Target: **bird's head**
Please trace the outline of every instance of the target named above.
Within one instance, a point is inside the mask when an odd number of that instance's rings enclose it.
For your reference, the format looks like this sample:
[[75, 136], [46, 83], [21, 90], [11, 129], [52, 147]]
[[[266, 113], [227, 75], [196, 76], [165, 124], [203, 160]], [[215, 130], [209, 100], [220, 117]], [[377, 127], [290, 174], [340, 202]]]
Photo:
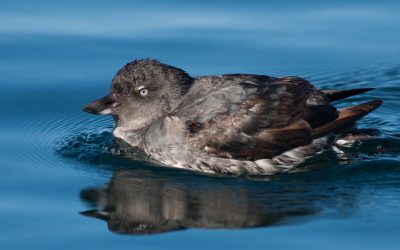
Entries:
[[85, 112], [96, 114], [109, 114], [113, 116], [119, 125], [128, 126], [132, 129], [139, 129], [144, 127], [151, 123], [155, 120], [167, 114], [176, 108], [183, 96], [191, 86], [192, 79], [187, 73], [180, 69], [159, 62], [154, 60], [137, 60], [127, 64], [117, 72], [112, 81], [109, 95], [96, 100], [88, 104], [84, 109]]

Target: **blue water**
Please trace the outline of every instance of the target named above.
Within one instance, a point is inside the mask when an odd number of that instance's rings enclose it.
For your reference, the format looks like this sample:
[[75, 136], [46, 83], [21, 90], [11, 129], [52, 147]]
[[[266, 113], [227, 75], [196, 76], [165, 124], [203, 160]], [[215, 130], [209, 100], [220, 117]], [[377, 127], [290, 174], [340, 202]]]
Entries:
[[[400, 119], [398, 113], [400, 109], [400, 1], [254, 1], [250, 3], [243, 1], [164, 1], [32, 1], [1, 1], [0, 16], [0, 163], [0, 249], [275, 249], [398, 249], [400, 242]], [[92, 116], [81, 111], [84, 104], [107, 93], [110, 81], [117, 70], [129, 61], [138, 58], [154, 58], [184, 69], [193, 76], [228, 73], [252, 73], [276, 76], [295, 75], [305, 77], [320, 88], [342, 88], [377, 87], [375, 91], [339, 102], [337, 106], [342, 107], [374, 99], [384, 99], [383, 106], [359, 122], [358, 126], [378, 135], [374, 140], [342, 149], [341, 153], [329, 151], [309, 162], [302, 172], [257, 179], [206, 176], [190, 172], [153, 166], [141, 162], [138, 155], [135, 161], [126, 159], [130, 152], [116, 145], [111, 134], [112, 122], [110, 117]]]

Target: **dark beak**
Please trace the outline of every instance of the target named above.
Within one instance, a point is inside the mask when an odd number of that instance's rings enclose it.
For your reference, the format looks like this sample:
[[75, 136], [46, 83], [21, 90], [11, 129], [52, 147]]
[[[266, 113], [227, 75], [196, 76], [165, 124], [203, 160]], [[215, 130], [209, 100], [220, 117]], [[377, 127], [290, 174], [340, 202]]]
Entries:
[[88, 211], [79, 212], [80, 214], [85, 216], [92, 217], [100, 219], [107, 221], [109, 218], [109, 216], [107, 212], [100, 211], [94, 210], [86, 210]]
[[120, 104], [116, 102], [116, 100], [109, 96], [106, 96], [99, 99], [93, 101], [86, 106], [84, 107], [83, 111], [94, 114], [103, 114], [101, 115], [111, 114], [113, 108], [119, 105]]

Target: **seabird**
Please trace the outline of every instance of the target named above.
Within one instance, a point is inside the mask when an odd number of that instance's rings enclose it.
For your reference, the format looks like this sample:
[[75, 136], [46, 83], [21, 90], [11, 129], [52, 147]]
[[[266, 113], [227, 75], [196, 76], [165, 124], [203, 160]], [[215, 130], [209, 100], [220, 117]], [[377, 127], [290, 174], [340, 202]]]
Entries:
[[330, 135], [340, 132], [350, 127], [358, 120], [377, 108], [382, 104], [382, 100], [375, 100], [339, 110], [334, 107], [331, 102], [372, 90], [368, 88], [344, 90], [319, 90], [308, 81], [299, 77], [272, 77], [264, 75], [244, 74], [232, 74], [192, 77], [181, 69], [153, 60], [135, 60], [125, 65], [113, 78], [109, 95], [92, 102], [85, 107], [84, 111], [95, 114], [111, 114], [115, 121], [113, 135], [146, 153], [150, 158], [168, 166], [215, 174], [254, 175], [268, 175], [280, 172], [287, 172], [306, 159], [331, 146], [334, 141]]

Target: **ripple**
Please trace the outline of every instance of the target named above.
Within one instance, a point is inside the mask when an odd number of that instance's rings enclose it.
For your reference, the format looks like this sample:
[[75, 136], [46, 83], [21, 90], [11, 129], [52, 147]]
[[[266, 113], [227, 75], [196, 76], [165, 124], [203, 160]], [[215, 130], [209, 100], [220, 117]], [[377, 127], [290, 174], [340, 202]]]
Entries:
[[[11, 88], [7, 95], [2, 95], [1, 102], [8, 103], [14, 103], [13, 110], [5, 110], [1, 125], [2, 142], [3, 146], [0, 152], [0, 157], [17, 166], [20, 164], [27, 164], [36, 168], [46, 168], [51, 167], [58, 172], [66, 174], [74, 173], [69, 167], [63, 167], [58, 156], [54, 154], [55, 143], [66, 136], [82, 131], [85, 131], [112, 126], [112, 120], [108, 118], [97, 118], [90, 116], [85, 117], [81, 111], [82, 103], [86, 98], [87, 94], [83, 93], [75, 89], [70, 90], [66, 89], [49, 89], [41, 90], [41, 100], [37, 100], [37, 96], [28, 91], [22, 91], [19, 87]], [[19, 95], [19, 99], [15, 102], [14, 97]]]
[[64, 138], [55, 144], [55, 152], [65, 157], [89, 163], [97, 164], [101, 164], [118, 163], [119, 157], [116, 157], [121, 154], [121, 150], [116, 144], [111, 132], [106, 129], [105, 130], [96, 132], [86, 133], [82, 133], [75, 135], [71, 135]]

